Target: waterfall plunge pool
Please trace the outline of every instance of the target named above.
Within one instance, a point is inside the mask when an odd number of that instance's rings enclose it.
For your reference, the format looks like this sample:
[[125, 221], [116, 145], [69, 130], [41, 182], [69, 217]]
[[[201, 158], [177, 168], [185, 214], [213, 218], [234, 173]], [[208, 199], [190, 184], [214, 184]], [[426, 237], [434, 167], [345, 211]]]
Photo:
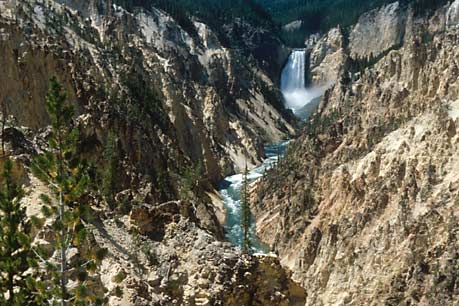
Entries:
[[320, 102], [320, 98], [328, 87], [328, 85], [322, 86], [307, 86], [306, 81], [306, 49], [294, 49], [291, 53], [281, 75], [281, 91], [284, 99], [285, 107], [291, 109], [297, 117], [303, 120], [307, 120], [310, 114], [313, 112]]

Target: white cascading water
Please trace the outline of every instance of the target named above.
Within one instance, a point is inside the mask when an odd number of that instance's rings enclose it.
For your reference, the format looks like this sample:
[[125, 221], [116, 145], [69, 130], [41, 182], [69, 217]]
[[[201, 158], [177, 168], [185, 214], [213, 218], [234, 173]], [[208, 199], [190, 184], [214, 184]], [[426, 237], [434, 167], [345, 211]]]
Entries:
[[[314, 104], [313, 101], [324, 93], [325, 87], [314, 87], [306, 88], [305, 76], [306, 62], [306, 57], [305, 50], [297, 50], [293, 51], [289, 58], [288, 62], [282, 73], [281, 80], [281, 90], [285, 99], [286, 107], [292, 109], [299, 118], [306, 119], [306, 115], [311, 111], [308, 107]], [[226, 211], [225, 227], [227, 240], [238, 246], [242, 246], [243, 232], [241, 226], [241, 190], [243, 179], [243, 174], [237, 174], [225, 178], [221, 183], [219, 190], [225, 205]], [[248, 181], [250, 183], [262, 176], [265, 171], [270, 168], [277, 162], [277, 158], [283, 154], [289, 141], [285, 141], [277, 144], [269, 145], [265, 147], [266, 158], [262, 164], [248, 173]], [[255, 235], [255, 220], [252, 220], [250, 231], [250, 237], [253, 252], [268, 253], [267, 247], [262, 244]]]
[[313, 100], [321, 96], [325, 89], [320, 87], [314, 88], [306, 88], [305, 74], [306, 64], [306, 51], [303, 49], [295, 49], [290, 55], [288, 61], [281, 74], [281, 91], [285, 100], [286, 107], [293, 110], [296, 113]]
[[[241, 225], [241, 190], [243, 183], [243, 174], [237, 174], [225, 178], [220, 185], [220, 194], [224, 202], [226, 210], [225, 228], [227, 240], [237, 246], [242, 247], [243, 242], [243, 233]], [[265, 146], [265, 150], [266, 158], [261, 165], [249, 171], [247, 177], [248, 182], [251, 183], [262, 176], [265, 172], [276, 164], [278, 157], [283, 155], [289, 141], [285, 141], [280, 143]], [[268, 253], [268, 248], [260, 242], [256, 236], [255, 220], [252, 220], [250, 231], [250, 239], [252, 247], [252, 252], [259, 253]]]

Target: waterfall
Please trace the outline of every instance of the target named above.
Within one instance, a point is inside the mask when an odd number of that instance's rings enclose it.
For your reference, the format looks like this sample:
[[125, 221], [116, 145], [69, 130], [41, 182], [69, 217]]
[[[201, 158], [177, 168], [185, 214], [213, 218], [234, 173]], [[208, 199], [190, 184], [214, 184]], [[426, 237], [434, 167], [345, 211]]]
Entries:
[[323, 94], [324, 88], [319, 87], [315, 88], [306, 88], [306, 51], [303, 49], [294, 49], [290, 55], [287, 63], [282, 72], [281, 79], [281, 91], [285, 101], [286, 107], [293, 110], [296, 115], [308, 104]]
[[[306, 88], [306, 51], [302, 49], [296, 49], [291, 54], [281, 76], [281, 90], [285, 99], [286, 107], [292, 109], [299, 118], [306, 120], [309, 115], [320, 100], [319, 98], [323, 93], [326, 87], [310, 87]], [[237, 246], [242, 246], [243, 233], [240, 222], [241, 218], [241, 191], [243, 179], [243, 174], [237, 174], [225, 178], [220, 185], [219, 191], [225, 206], [226, 212], [225, 227], [226, 239]], [[276, 164], [278, 156], [283, 155], [289, 141], [285, 141], [277, 144], [269, 145], [265, 147], [266, 158], [262, 164], [256, 168], [249, 171], [247, 178], [250, 183], [261, 177], [265, 172]], [[250, 231], [250, 237], [253, 252], [268, 253], [268, 248], [256, 237], [255, 220], [252, 220]]]

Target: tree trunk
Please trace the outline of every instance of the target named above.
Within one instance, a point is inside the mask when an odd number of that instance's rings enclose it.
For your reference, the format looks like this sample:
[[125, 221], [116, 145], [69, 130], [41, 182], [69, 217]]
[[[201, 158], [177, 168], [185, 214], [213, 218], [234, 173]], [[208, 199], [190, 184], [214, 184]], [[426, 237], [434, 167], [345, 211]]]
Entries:
[[60, 220], [62, 224], [61, 235], [61, 295], [62, 293], [61, 301], [61, 306], [65, 306], [66, 286], [66, 279], [65, 275], [66, 267], [66, 243], [64, 219], [65, 207], [63, 202], [63, 198], [62, 191], [60, 191], [59, 196], [59, 210]]

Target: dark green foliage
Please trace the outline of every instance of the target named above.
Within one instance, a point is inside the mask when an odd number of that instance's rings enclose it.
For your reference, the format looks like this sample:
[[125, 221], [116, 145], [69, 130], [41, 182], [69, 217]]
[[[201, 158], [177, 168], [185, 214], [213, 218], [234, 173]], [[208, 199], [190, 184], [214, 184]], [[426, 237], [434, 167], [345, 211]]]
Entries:
[[206, 23], [210, 21], [210, 25], [218, 25], [231, 22], [236, 18], [241, 18], [256, 25], [271, 26], [272, 24], [270, 15], [265, 11], [261, 5], [252, 0], [218, 0], [214, 1], [202, 0], [179, 0], [175, 2], [184, 8], [192, 14], [205, 21]]
[[115, 275], [113, 279], [114, 282], [117, 283], [121, 283], [126, 277], [126, 273], [125, 273], [122, 271], [121, 271]]
[[32, 222], [27, 220], [25, 208], [20, 206], [20, 202], [24, 194], [23, 189], [17, 184], [13, 178], [12, 171], [13, 164], [8, 158], [5, 162], [2, 177], [3, 181], [0, 191], [0, 295], [0, 305], [22, 306], [23, 305], [33, 305], [42, 301], [34, 293], [39, 291], [38, 282], [34, 280], [30, 274], [26, 276], [25, 272], [31, 268], [37, 267], [36, 258], [31, 248], [32, 235], [31, 237]]
[[147, 84], [144, 78], [138, 73], [134, 71], [131, 71], [123, 77], [122, 82], [128, 92], [128, 96], [131, 97], [131, 103], [127, 104], [122, 98], [120, 107], [128, 107], [125, 111], [129, 122], [134, 123], [141, 121], [150, 120], [163, 128], [167, 126], [168, 122], [167, 114], [163, 111], [163, 106], [158, 94], [154, 89], [151, 84]]
[[283, 32], [281, 35], [284, 41], [288, 44], [295, 47], [299, 47], [303, 46], [306, 35], [318, 32], [322, 33], [339, 24], [342, 27], [346, 27], [355, 23], [358, 19], [360, 15], [372, 9], [394, 1], [390, 0], [297, 0], [257, 0], [272, 16], [275, 21], [283, 25], [296, 20], [302, 21], [302, 26], [298, 29], [293, 31]]
[[[270, 30], [273, 35], [277, 36], [279, 32], [278, 28], [272, 20], [270, 15], [264, 9], [260, 4], [253, 0], [216, 0], [212, 1], [204, 0], [178, 0], [192, 15], [196, 16], [210, 26], [217, 35], [221, 43], [227, 47], [234, 47], [236, 48], [243, 47], [244, 43], [243, 35], [246, 34], [243, 29], [238, 28], [238, 24], [233, 22], [237, 19], [250, 24], [254, 27], [262, 27]], [[230, 33], [226, 32], [224, 25], [235, 23]]]
[[185, 168], [184, 173], [183, 171], [180, 189], [180, 198], [185, 201], [196, 200], [196, 197], [198, 197], [201, 191], [201, 182], [203, 174], [202, 164], [203, 163], [199, 162], [196, 167], [190, 166]]
[[197, 35], [196, 30], [188, 14], [187, 10], [183, 7], [176, 1], [164, 0], [114, 0], [114, 3], [119, 5], [128, 10], [131, 11], [138, 7], [150, 10], [153, 6], [163, 10], [170, 14], [184, 30], [193, 36]]
[[251, 249], [250, 232], [251, 214], [250, 207], [250, 201], [248, 187], [248, 179], [247, 177], [248, 173], [247, 164], [243, 176], [242, 188], [241, 193], [241, 226], [243, 234], [242, 248], [245, 253], [250, 253]]
[[404, 4], [411, 4], [415, 16], [429, 15], [433, 13], [435, 10], [448, 3], [450, 1], [446, 0], [402, 0], [401, 3]]
[[116, 136], [111, 132], [108, 137], [106, 147], [103, 154], [104, 160], [107, 164], [104, 168], [102, 176], [102, 193], [106, 201], [111, 209], [114, 209], [115, 201], [115, 197], [117, 186], [117, 180], [119, 168], [119, 157], [117, 145], [117, 140]]
[[117, 286], [115, 289], [115, 296], [119, 297], [120, 299], [123, 295], [123, 291], [121, 287]]
[[164, 10], [177, 20], [182, 25], [189, 22], [191, 26], [193, 26], [189, 18], [193, 16], [200, 18], [207, 22], [213, 23], [218, 22], [221, 24], [231, 21], [235, 18], [239, 17], [260, 24], [271, 24], [271, 17], [264, 9], [262, 5], [253, 0], [176, 0], [172, 1], [168, 0], [115, 0], [116, 3], [130, 10], [136, 7], [141, 7], [145, 9], [151, 9], [152, 6]]
[[145, 9], [150, 10], [152, 6], [162, 9], [172, 16], [182, 27], [186, 31], [192, 36], [197, 36], [196, 30], [191, 20], [191, 16], [196, 17], [202, 20], [212, 28], [218, 35], [222, 43], [230, 46], [231, 42], [227, 38], [223, 30], [223, 25], [233, 22], [236, 18], [240, 18], [256, 26], [261, 26], [268, 27], [275, 31], [275, 27], [270, 16], [259, 3], [253, 0], [154, 0], [115, 0], [116, 3], [132, 11], [136, 7], [141, 7]]
[[[49, 149], [42, 154], [36, 157], [32, 167], [34, 174], [41, 180], [49, 185], [57, 200], [58, 206], [54, 205], [49, 197], [44, 194], [41, 198], [44, 205], [42, 210], [45, 215], [54, 219], [51, 226], [54, 231], [57, 247], [61, 254], [57, 265], [52, 262], [47, 262], [46, 285], [47, 294], [55, 300], [60, 300], [63, 306], [70, 300], [76, 305], [85, 305], [99, 301], [90, 287], [91, 283], [88, 279], [88, 274], [94, 272], [104, 253], [103, 250], [90, 246], [89, 237], [90, 232], [87, 226], [91, 214], [89, 204], [83, 202], [82, 198], [89, 190], [90, 181], [85, 164], [79, 158], [78, 146], [79, 142], [79, 133], [73, 122], [73, 107], [67, 103], [65, 92], [54, 76], [50, 82], [50, 86], [47, 98], [46, 104], [52, 127], [52, 135], [49, 140]], [[66, 251], [70, 248], [78, 248], [78, 257], [69, 264]], [[76, 289], [68, 290], [68, 280], [76, 281], [79, 285]]]

